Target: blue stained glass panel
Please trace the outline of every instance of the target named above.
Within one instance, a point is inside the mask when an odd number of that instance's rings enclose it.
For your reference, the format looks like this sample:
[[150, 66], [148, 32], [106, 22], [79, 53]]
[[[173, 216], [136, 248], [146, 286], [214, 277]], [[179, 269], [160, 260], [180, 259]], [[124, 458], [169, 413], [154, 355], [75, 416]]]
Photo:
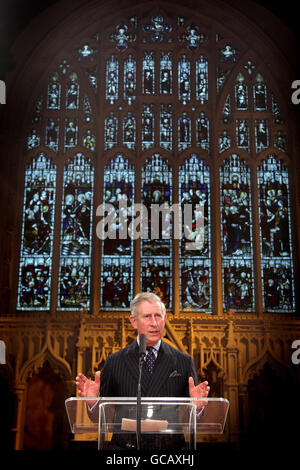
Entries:
[[274, 146], [278, 148], [279, 150], [283, 152], [287, 152], [288, 149], [287, 138], [286, 134], [281, 131], [279, 131], [275, 134], [274, 139]]
[[142, 115], [142, 150], [146, 150], [154, 146], [154, 114], [153, 109], [154, 109], [153, 105], [144, 105]]
[[106, 119], [105, 118], [104, 129], [104, 149], [106, 150], [113, 147], [117, 145], [118, 141], [118, 120], [116, 116], [115, 116], [113, 112], [112, 111]]
[[59, 137], [59, 119], [57, 118], [48, 118], [47, 121], [45, 139], [45, 145], [51, 149], [52, 151], [56, 152], [58, 151]]
[[116, 48], [120, 51], [123, 51], [128, 48], [129, 43], [134, 42], [136, 39], [136, 35], [128, 31], [128, 27], [126, 24], [123, 23], [119, 24], [115, 27], [115, 32], [110, 34], [109, 39], [116, 44]]
[[209, 130], [209, 121], [208, 119], [202, 111], [199, 115], [201, 116], [196, 119], [196, 145], [206, 151], [209, 152], [210, 143]]
[[234, 87], [235, 95], [235, 102], [236, 110], [247, 110], [248, 108], [248, 88], [246, 84], [244, 83], [245, 79], [242, 73], [239, 73], [236, 80], [235, 89]]
[[23, 310], [46, 310], [50, 308], [51, 276], [52, 257], [53, 247], [53, 235], [55, 204], [56, 167], [45, 154], [41, 153], [35, 158], [33, 158], [31, 163], [26, 166], [25, 175], [24, 203], [19, 275], [17, 308]]
[[224, 259], [222, 265], [223, 276], [224, 308], [227, 311], [231, 310], [236, 311], [252, 311], [253, 309], [254, 296], [253, 285], [253, 268], [251, 260], [244, 260], [240, 259], [234, 260]]
[[147, 211], [147, 221], [143, 218], [141, 222], [141, 232], [144, 236], [141, 240], [141, 286], [148, 291], [156, 292], [165, 302], [167, 308], [171, 308], [172, 304], [172, 235], [173, 229], [171, 221], [172, 189], [172, 173], [166, 161], [165, 162], [159, 154], [154, 154], [146, 163], [142, 168], [142, 195], [141, 200]]
[[236, 141], [237, 147], [238, 147], [245, 150], [245, 151], [249, 151], [250, 147], [250, 140], [249, 121], [247, 120], [241, 119], [237, 119], [239, 120], [236, 120]]
[[59, 77], [57, 73], [54, 73], [51, 78], [51, 81], [48, 86], [47, 99], [47, 108], [50, 109], [60, 110], [61, 92], [61, 85], [58, 81]]
[[153, 55], [155, 53], [151, 52], [144, 52], [143, 65], [142, 86], [142, 93], [147, 95], [150, 94], [150, 95], [155, 93], [155, 63]]
[[96, 145], [96, 138], [95, 136], [89, 128], [83, 138], [83, 146], [87, 148], [89, 150], [93, 152], [95, 151]]
[[201, 58], [196, 61], [196, 99], [202, 104], [204, 104], [208, 99], [208, 61], [203, 57], [205, 56], [201, 56], [199, 57]]
[[161, 105], [160, 120], [160, 145], [161, 147], [166, 149], [167, 150], [171, 150], [172, 148], [172, 106], [170, 105]]
[[179, 118], [178, 121], [178, 147], [179, 151], [186, 149], [192, 145], [191, 128], [191, 120], [187, 113], [184, 112]]
[[147, 33], [151, 33], [151, 38], [153, 42], [161, 42], [165, 38], [165, 34], [170, 32], [172, 31], [172, 27], [169, 23], [164, 23], [164, 19], [162, 15], [158, 14], [151, 18], [151, 23], [147, 23], [143, 25], [143, 31]]
[[238, 58], [239, 54], [239, 51], [235, 48], [230, 45], [232, 44], [226, 44], [224, 48], [223, 49], [219, 49], [219, 53], [221, 62], [236, 62]]
[[106, 68], [106, 88], [105, 95], [107, 100], [112, 104], [118, 99], [119, 94], [119, 65], [118, 61], [113, 54], [107, 61]]
[[90, 274], [92, 238], [93, 202], [94, 180], [94, 168], [89, 158], [84, 156], [81, 152], [73, 156], [64, 167], [63, 186], [63, 197], [61, 227], [60, 252], [59, 287], [58, 302], [58, 308], [66, 310], [71, 310], [90, 307]]
[[263, 78], [261, 74], [259, 72], [256, 76], [255, 83], [253, 86], [254, 109], [256, 111], [260, 111], [267, 110], [267, 88]]
[[124, 100], [128, 102], [129, 105], [131, 105], [134, 99], [135, 101], [136, 97], [136, 62], [134, 58], [130, 55], [127, 60], [124, 61]]
[[31, 134], [28, 135], [27, 142], [27, 150], [30, 150], [40, 145], [41, 139], [40, 140], [40, 135], [38, 134], [36, 129], [32, 129]]
[[254, 307], [253, 268], [252, 220], [251, 197], [251, 183], [250, 170], [240, 158], [237, 154], [233, 154], [224, 164], [220, 169], [221, 223], [222, 255], [223, 289], [224, 310], [232, 309], [236, 311], [253, 311]]
[[130, 305], [133, 295], [133, 263], [131, 258], [122, 256], [112, 257], [105, 256], [102, 260], [101, 267], [102, 267], [100, 295], [101, 301], [101, 310], [129, 310]]
[[[101, 222], [102, 226], [101, 286], [100, 299], [101, 309], [106, 310], [128, 310], [133, 294], [133, 238], [129, 233], [133, 218], [133, 214], [135, 174], [135, 168], [123, 154], [118, 154], [111, 160], [110, 164], [105, 166], [104, 173], [103, 204], [106, 209], [105, 216]], [[106, 219], [108, 212], [114, 215], [113, 221]]]
[[80, 88], [77, 79], [78, 78], [76, 73], [72, 73], [69, 78], [70, 78], [69, 82], [67, 83], [66, 90], [66, 109], [70, 110], [73, 109], [79, 109], [79, 92]]
[[221, 153], [229, 149], [232, 145], [232, 141], [230, 136], [227, 130], [225, 129], [218, 139], [218, 145], [219, 153]]
[[258, 153], [264, 150], [269, 147], [269, 132], [268, 121], [265, 119], [261, 120], [255, 120], [255, 136], [256, 152]]
[[168, 95], [172, 94], [172, 64], [171, 53], [169, 52], [165, 53], [161, 51], [160, 68], [160, 93], [163, 95]]
[[134, 150], [136, 146], [136, 120], [134, 116], [129, 112], [128, 113], [124, 118], [123, 121], [123, 143], [127, 148], [132, 149]]
[[228, 124], [230, 122], [231, 118], [231, 103], [230, 94], [228, 94], [225, 101], [222, 111], [222, 115], [223, 121], [224, 124]]
[[190, 102], [191, 96], [191, 66], [190, 61], [184, 54], [178, 62], [178, 97], [182, 104], [186, 105], [189, 100]]
[[64, 141], [64, 145], [65, 151], [76, 146], [78, 143], [78, 119], [68, 118], [65, 119]]
[[211, 312], [212, 307], [211, 290], [210, 227], [210, 171], [206, 163], [195, 154], [191, 154], [179, 168], [179, 200], [181, 209], [182, 223], [182, 238], [180, 242], [180, 309], [187, 311], [202, 311]]
[[263, 304], [266, 311], [277, 312], [295, 312], [295, 292], [293, 264], [291, 220], [290, 208], [289, 179], [288, 168], [279, 160], [273, 155], [269, 155], [268, 159], [264, 160], [257, 170], [259, 202], [260, 232], [260, 245], [262, 269]]

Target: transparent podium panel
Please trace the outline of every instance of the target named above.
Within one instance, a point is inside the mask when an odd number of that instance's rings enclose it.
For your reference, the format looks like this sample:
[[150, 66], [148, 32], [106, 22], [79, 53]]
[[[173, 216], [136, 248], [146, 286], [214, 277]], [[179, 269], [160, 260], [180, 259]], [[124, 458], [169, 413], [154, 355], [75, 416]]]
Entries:
[[196, 449], [196, 434], [219, 434], [223, 433], [229, 406], [229, 400], [222, 398], [204, 398], [152, 397], [141, 397], [140, 426], [137, 426], [137, 397], [112, 397], [84, 398], [70, 397], [65, 403], [71, 430], [73, 434], [94, 433], [98, 434], [98, 450], [105, 449], [105, 441], [111, 441], [113, 435], [113, 442], [133, 442], [139, 429], [141, 436], [151, 436], [173, 438], [175, 443], [178, 436], [185, 436], [185, 440], [188, 444], [190, 449]]

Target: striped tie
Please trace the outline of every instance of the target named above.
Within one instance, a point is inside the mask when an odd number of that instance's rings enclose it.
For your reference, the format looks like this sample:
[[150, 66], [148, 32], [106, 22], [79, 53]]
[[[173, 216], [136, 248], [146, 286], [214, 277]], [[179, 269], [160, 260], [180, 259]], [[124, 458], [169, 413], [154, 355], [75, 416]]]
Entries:
[[147, 347], [147, 353], [145, 361], [146, 363], [147, 368], [150, 374], [152, 374], [156, 358], [152, 347]]

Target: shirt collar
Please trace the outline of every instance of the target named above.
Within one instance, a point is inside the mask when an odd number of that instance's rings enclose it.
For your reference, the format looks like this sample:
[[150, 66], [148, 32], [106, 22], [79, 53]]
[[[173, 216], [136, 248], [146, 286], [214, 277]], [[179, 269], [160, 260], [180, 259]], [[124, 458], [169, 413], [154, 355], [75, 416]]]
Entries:
[[[159, 351], [161, 343], [161, 338], [156, 344], [152, 346], [156, 351], [157, 352]], [[140, 345], [139, 337], [138, 335], [137, 340], [138, 345]]]

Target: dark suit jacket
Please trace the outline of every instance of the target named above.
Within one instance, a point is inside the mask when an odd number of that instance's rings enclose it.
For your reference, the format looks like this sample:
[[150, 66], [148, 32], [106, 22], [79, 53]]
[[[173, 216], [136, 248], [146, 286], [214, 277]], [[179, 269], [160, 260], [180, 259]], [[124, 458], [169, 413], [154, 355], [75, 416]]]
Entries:
[[[197, 378], [193, 359], [188, 355], [179, 351], [162, 341], [155, 364], [153, 373], [151, 376], [145, 367], [143, 367], [141, 388], [142, 396], [164, 397], [189, 397], [188, 379], [190, 375], [193, 377], [196, 385], [197, 383]], [[114, 354], [108, 356], [101, 374], [101, 379], [100, 396], [105, 397], [132, 397], [136, 396], [139, 371], [139, 347], [136, 341], [135, 342]]]
[[[198, 383], [193, 359], [188, 355], [179, 351], [162, 341], [154, 367], [153, 373], [151, 376], [143, 366], [141, 386], [141, 395], [145, 397], [189, 397], [188, 377], [192, 376], [196, 384]], [[101, 376], [100, 397], [135, 397], [137, 394], [137, 388], [139, 372], [139, 347], [136, 341], [134, 343], [119, 351], [107, 357]], [[142, 448], [146, 448], [151, 449], [160, 447], [164, 450], [171, 448], [183, 448], [185, 444], [183, 437], [177, 435], [171, 436], [154, 435], [150, 438], [148, 434], [142, 437]], [[112, 448], [134, 448], [136, 444], [135, 433], [131, 435], [115, 434], [112, 441]], [[128, 406], [127, 415], [122, 417], [136, 418], [132, 410]], [[165, 416], [164, 419], [172, 420], [170, 416]], [[154, 415], [153, 418], [159, 417]]]

